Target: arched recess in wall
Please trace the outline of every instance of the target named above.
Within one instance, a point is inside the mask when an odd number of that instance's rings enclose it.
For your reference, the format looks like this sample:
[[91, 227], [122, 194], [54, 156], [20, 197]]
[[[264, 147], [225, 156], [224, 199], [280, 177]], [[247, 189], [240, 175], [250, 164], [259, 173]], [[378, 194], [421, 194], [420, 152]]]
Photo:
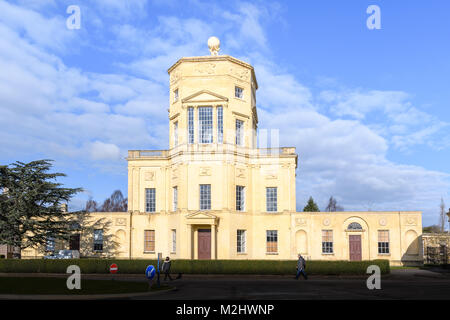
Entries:
[[417, 232], [413, 230], [408, 230], [405, 235], [406, 250], [406, 254], [411, 255], [418, 255], [419, 253], [419, 240]]
[[118, 246], [117, 248], [119, 252], [123, 252], [126, 251], [126, 233], [124, 230], [120, 229], [121, 230], [116, 231], [115, 236], [115, 240], [118, 244]]
[[296, 252], [301, 254], [306, 255], [308, 254], [308, 250], [307, 235], [306, 231], [302, 230], [300, 230], [296, 232]]

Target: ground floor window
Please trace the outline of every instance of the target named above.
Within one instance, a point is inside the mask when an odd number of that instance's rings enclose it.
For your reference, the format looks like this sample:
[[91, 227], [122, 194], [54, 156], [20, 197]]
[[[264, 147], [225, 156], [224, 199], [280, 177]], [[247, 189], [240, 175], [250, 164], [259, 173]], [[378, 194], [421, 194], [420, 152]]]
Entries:
[[389, 254], [389, 231], [387, 230], [379, 230], [378, 233], [378, 253], [381, 254]]
[[103, 230], [101, 229], [97, 229], [95, 230], [94, 231], [94, 251], [102, 251], [103, 249]]
[[154, 252], [155, 250], [155, 230], [145, 230], [144, 233], [144, 251], [147, 252]]
[[237, 230], [237, 252], [240, 253], [245, 253], [246, 251], [246, 230]]
[[172, 253], [176, 253], [176, 230], [174, 229], [172, 229]]
[[278, 235], [277, 230], [267, 230], [266, 233], [266, 252], [269, 253], [277, 253], [278, 251], [277, 247], [278, 241]]
[[331, 230], [322, 230], [322, 253], [333, 253], [333, 231]]

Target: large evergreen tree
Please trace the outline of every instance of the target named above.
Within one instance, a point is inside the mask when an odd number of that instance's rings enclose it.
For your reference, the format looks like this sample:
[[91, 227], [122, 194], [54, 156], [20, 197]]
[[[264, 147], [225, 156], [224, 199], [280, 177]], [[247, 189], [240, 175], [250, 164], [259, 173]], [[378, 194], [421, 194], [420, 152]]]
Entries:
[[16, 162], [7, 166], [0, 166], [0, 222], [0, 243], [12, 245], [22, 249], [38, 245], [46, 245], [49, 236], [63, 239], [69, 237], [73, 223], [73, 214], [61, 209], [61, 205], [68, 202], [74, 195], [83, 190], [79, 188], [64, 188], [61, 183], [57, 183], [57, 178], [66, 176], [62, 173], [53, 173], [49, 172], [52, 166], [51, 160], [38, 160], [27, 163]]
[[314, 201], [312, 197], [310, 196], [309, 200], [308, 200], [307, 204], [304, 208], [303, 211], [306, 212], [318, 212], [320, 211], [318, 206]]

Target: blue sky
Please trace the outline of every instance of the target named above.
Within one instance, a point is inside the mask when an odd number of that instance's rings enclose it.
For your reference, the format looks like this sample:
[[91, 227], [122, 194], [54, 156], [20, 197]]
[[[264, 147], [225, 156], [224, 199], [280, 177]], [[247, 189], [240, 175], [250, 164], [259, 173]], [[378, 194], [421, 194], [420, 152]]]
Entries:
[[[261, 129], [280, 129], [280, 145], [296, 147], [300, 158], [297, 173], [297, 209], [301, 210], [311, 194], [323, 210], [331, 194], [347, 210], [423, 210], [424, 226], [437, 223], [441, 196], [450, 208], [450, 107], [449, 75], [450, 71], [450, 22], [447, 17], [450, 6], [449, 1], [365, 1], [361, 0], [268, 2], [140, 0], [54, 1], [0, 1], [0, 164], [46, 158], [55, 159], [55, 169], [69, 175], [61, 181], [72, 187], [83, 187], [86, 191], [71, 202], [71, 209], [78, 209], [89, 196], [101, 202], [117, 188], [127, 193], [126, 153], [128, 149], [164, 149], [168, 147], [168, 68], [182, 56], [208, 55], [207, 38], [214, 35], [221, 39], [221, 53], [232, 55], [254, 65], [260, 87], [256, 94]], [[381, 30], [368, 30], [366, 8], [373, 3], [381, 8]], [[81, 29], [71, 30], [66, 27], [68, 5], [79, 5], [81, 12]]]

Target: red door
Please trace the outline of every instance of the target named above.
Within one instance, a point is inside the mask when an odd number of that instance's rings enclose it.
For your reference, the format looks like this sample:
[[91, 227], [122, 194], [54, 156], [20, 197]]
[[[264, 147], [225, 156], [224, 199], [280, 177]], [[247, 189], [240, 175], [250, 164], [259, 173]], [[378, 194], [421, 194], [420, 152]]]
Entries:
[[211, 259], [211, 230], [209, 229], [199, 229], [198, 232], [198, 259]]
[[350, 235], [349, 238], [349, 242], [350, 260], [353, 261], [361, 261], [362, 259], [361, 246], [361, 236], [359, 235]]

